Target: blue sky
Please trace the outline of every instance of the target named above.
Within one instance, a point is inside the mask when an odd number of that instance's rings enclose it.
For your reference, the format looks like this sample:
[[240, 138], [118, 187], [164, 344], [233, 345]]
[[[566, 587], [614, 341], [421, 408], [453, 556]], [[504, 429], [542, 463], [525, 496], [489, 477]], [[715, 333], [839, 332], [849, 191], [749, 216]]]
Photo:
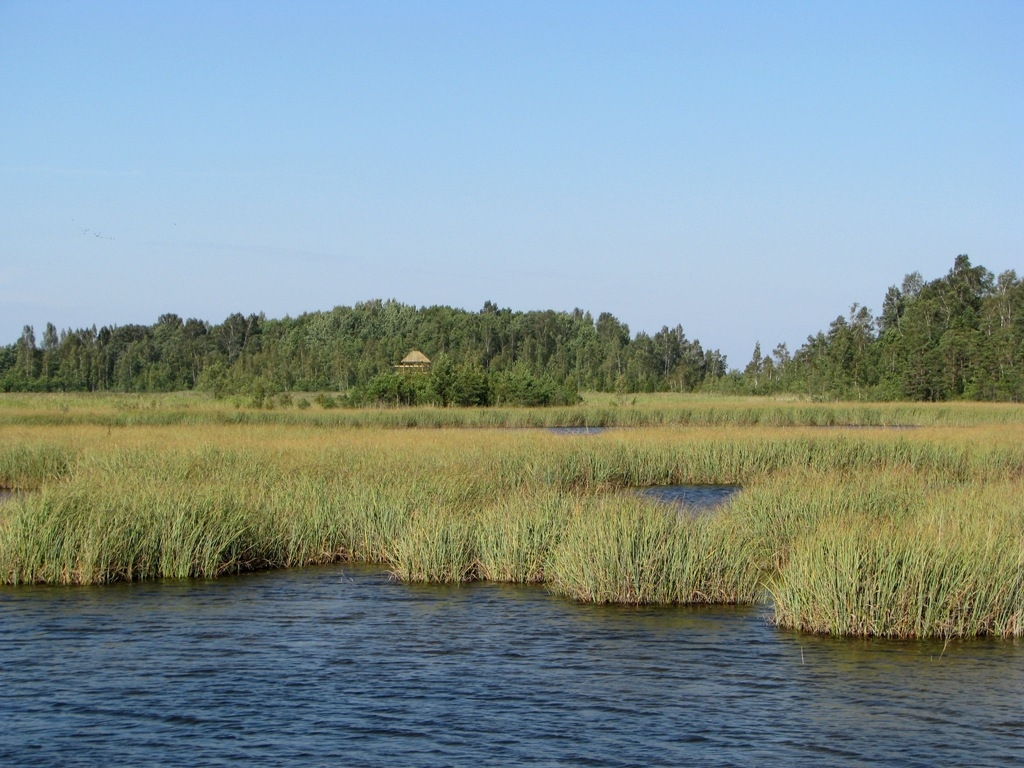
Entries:
[[377, 298], [478, 309], [488, 300], [513, 308], [610, 311], [636, 331], [676, 325], [741, 368], [758, 340], [767, 351], [783, 340], [793, 349], [856, 301], [878, 310], [886, 288], [917, 269], [929, 280], [947, 273], [960, 252], [995, 271], [1024, 268], [1024, 2], [381, 2], [0, 2], [0, 344], [16, 341], [24, 325], [70, 327], [154, 322], [165, 311], [218, 322], [234, 311], [279, 317]]

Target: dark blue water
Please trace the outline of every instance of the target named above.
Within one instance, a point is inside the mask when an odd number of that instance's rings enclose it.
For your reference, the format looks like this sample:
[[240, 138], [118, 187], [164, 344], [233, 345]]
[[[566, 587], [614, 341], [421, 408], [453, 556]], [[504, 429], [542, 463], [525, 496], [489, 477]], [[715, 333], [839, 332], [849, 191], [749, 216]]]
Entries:
[[676, 485], [674, 486], [655, 486], [641, 490], [641, 495], [678, 506], [694, 513], [708, 511], [724, 503], [741, 490], [740, 486], [728, 485]]
[[1024, 646], [985, 641], [942, 644], [847, 641], [803, 637], [774, 630], [764, 620], [765, 609], [632, 609], [579, 605], [551, 597], [541, 589], [496, 586], [412, 587], [390, 582], [377, 570], [338, 567], [264, 573], [208, 582], [168, 582], [100, 588], [0, 588], [0, 765], [11, 766], [261, 765], [460, 766], [494, 765], [607, 766], [856, 766], [1019, 765], [1024, 751]]

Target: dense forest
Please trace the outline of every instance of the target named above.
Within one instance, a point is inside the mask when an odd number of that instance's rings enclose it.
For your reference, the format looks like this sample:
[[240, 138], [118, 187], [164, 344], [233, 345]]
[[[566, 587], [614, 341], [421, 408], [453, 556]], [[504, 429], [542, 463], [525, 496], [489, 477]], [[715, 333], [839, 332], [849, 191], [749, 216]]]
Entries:
[[[540, 405], [576, 402], [579, 391], [715, 391], [761, 394], [788, 392], [831, 398], [938, 400], [960, 399], [1023, 400], [1024, 392], [1024, 284], [1012, 270], [997, 276], [960, 255], [948, 275], [927, 283], [915, 272], [887, 291], [879, 317], [858, 304], [791, 354], [784, 343], [765, 356], [758, 343], [745, 369], [728, 371], [725, 356], [687, 338], [681, 326], [632, 335], [627, 325], [607, 313], [539, 311], [517, 312], [487, 302], [477, 313], [445, 306], [422, 307], [377, 300], [280, 319], [234, 313], [218, 325], [165, 313], [152, 326], [132, 325], [59, 331], [48, 323], [40, 340], [29, 325], [15, 343], [0, 349], [0, 389], [7, 391], [161, 391], [200, 389], [223, 395], [243, 395], [257, 405], [298, 392], [318, 392], [321, 405], [360, 405], [372, 403], [463, 405], [508, 404]], [[420, 349], [433, 360], [429, 370], [407, 374], [394, 367], [411, 349]]]
[[[496, 403], [535, 405], [575, 403], [581, 390], [653, 391], [659, 389], [694, 390], [708, 378], [726, 374], [726, 361], [717, 351], [704, 351], [699, 342], [688, 340], [680, 326], [632, 336], [628, 327], [607, 312], [595, 319], [587, 312], [515, 312], [487, 302], [478, 313], [442, 306], [418, 308], [393, 301], [377, 300], [291, 318], [268, 319], [260, 315], [233, 314], [217, 325], [166, 313], [152, 326], [134, 325], [59, 331], [49, 323], [39, 344], [32, 327], [26, 327], [17, 343], [0, 350], [0, 388], [7, 390], [76, 390], [161, 391], [191, 389], [252, 396], [255, 401], [293, 391], [337, 393], [320, 397], [320, 402], [357, 405], [374, 402], [482, 405]], [[428, 372], [398, 373], [394, 366], [412, 349], [420, 349], [433, 360]]]
[[808, 337], [804, 345], [791, 356], [784, 343], [776, 347], [770, 356], [763, 355], [758, 345], [743, 372], [731, 374], [737, 386], [758, 393], [790, 392], [847, 399], [942, 401], [957, 399], [1024, 401], [1024, 284], [1011, 269], [996, 277], [982, 266], [973, 267], [967, 255], [959, 255], [948, 275], [926, 283], [918, 272], [906, 276], [900, 286], [889, 287], [877, 317], [866, 307], [855, 303], [846, 316], [838, 316], [825, 331]]

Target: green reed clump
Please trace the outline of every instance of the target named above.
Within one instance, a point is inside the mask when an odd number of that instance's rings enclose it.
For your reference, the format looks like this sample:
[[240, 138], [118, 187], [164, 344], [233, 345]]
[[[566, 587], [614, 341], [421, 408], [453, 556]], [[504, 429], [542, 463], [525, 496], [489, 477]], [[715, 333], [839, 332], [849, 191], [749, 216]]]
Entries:
[[551, 557], [579, 500], [548, 491], [540, 491], [504, 499], [481, 512], [476, 518], [475, 543], [478, 577], [484, 580], [513, 583], [541, 583], [547, 580]]
[[671, 511], [655, 508], [637, 499], [627, 504], [615, 504], [607, 501], [580, 510], [572, 519], [553, 554], [550, 578], [551, 587], [554, 592], [587, 602], [636, 604], [669, 602], [667, 584], [673, 537], [676, 527], [675, 516]]
[[268, 521], [239, 498], [214, 491], [202, 494], [176, 493], [168, 489], [153, 490], [137, 489], [131, 497], [115, 498], [92, 489], [75, 488], [27, 497], [18, 501], [0, 531], [0, 551], [4, 556], [3, 581], [10, 583], [48, 583], [83, 584], [168, 577], [207, 577], [282, 564], [281, 552], [276, 551], [274, 536], [267, 536]]
[[581, 507], [570, 521], [552, 555], [549, 582], [553, 592], [586, 602], [630, 604], [748, 603], [757, 601], [761, 594], [758, 565], [745, 556], [745, 540], [728, 524], [711, 517], [694, 518], [680, 514], [673, 508], [632, 497], [617, 497]]
[[[908, 513], [912, 520], [878, 522], [866, 517], [847, 521], [845, 525], [822, 525], [794, 541], [788, 558], [770, 582], [777, 626], [808, 632], [842, 635], [899, 637], [1020, 636], [1024, 630], [1024, 534], [1019, 485], [1009, 484], [980, 490], [951, 486], [940, 489]], [[984, 518], [965, 512], [980, 503], [989, 506]]]
[[69, 473], [77, 457], [77, 452], [69, 446], [52, 443], [31, 442], [19, 443], [4, 441], [0, 446], [0, 489], [37, 489], [44, 483], [60, 479]]
[[906, 538], [892, 531], [863, 533], [828, 531], [811, 543], [802, 541], [772, 587], [776, 625], [808, 632], [844, 635], [900, 637], [954, 637], [988, 635], [1011, 637], [1019, 634], [1024, 626], [1024, 577], [1020, 554], [1005, 547], [994, 548]]
[[266, 522], [262, 517], [246, 514], [247, 509], [234, 498], [220, 494], [204, 494], [179, 498], [173, 505], [161, 506], [162, 525], [156, 530], [157, 575], [170, 578], [207, 577], [268, 567], [281, 563], [284, 559], [277, 549], [273, 538], [261, 534]]
[[328, 486], [255, 456], [201, 448], [194, 451], [177, 452], [132, 448], [100, 454], [82, 462], [75, 477], [6, 504], [0, 532], [0, 582], [93, 583], [156, 578], [208, 577], [262, 568], [329, 562], [346, 557], [346, 531]]
[[394, 548], [388, 560], [393, 574], [403, 582], [426, 582], [457, 583], [472, 580], [476, 577], [475, 566], [474, 527], [466, 515], [442, 508], [432, 510], [428, 513], [415, 513], [394, 542]]
[[357, 562], [376, 563], [387, 562], [394, 550], [396, 541], [411, 517], [417, 500], [408, 494], [376, 486], [368, 486], [351, 490], [347, 493], [338, 493], [333, 514], [339, 528], [340, 539], [343, 544], [344, 559]]
[[793, 542], [808, 532], [826, 528], [844, 528], [852, 521], [865, 520], [872, 524], [898, 524], [921, 507], [925, 488], [918, 478], [908, 472], [850, 473], [841, 477], [801, 467], [768, 476], [749, 486], [730, 503], [730, 516], [733, 524], [746, 538], [746, 555], [759, 565], [766, 574], [775, 573], [788, 562]]

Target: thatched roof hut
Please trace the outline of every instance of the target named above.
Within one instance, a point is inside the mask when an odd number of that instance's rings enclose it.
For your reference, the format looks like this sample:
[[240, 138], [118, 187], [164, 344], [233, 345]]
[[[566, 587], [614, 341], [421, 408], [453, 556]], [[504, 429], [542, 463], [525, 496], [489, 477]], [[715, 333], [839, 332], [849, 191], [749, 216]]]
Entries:
[[398, 370], [426, 370], [430, 365], [431, 361], [425, 354], [418, 350], [414, 349], [408, 353], [396, 367]]

